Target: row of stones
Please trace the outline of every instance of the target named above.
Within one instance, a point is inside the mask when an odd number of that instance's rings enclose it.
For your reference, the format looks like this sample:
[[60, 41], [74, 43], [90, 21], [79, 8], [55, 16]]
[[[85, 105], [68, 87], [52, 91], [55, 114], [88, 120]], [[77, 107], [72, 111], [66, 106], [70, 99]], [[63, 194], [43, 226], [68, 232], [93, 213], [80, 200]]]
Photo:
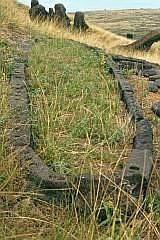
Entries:
[[[70, 25], [71, 20], [70, 19], [67, 15], [66, 13], [66, 9], [63, 4], [55, 4], [54, 9], [55, 9], [55, 13], [53, 9], [54, 8], [49, 8], [49, 12], [46, 11], [45, 7], [39, 4], [38, 0], [31, 0], [31, 8], [29, 9], [29, 13], [31, 20], [46, 21], [44, 20], [54, 21], [58, 23], [60, 23], [65, 27], [70, 27], [71, 23]], [[85, 23], [84, 13], [80, 12], [76, 12], [74, 18], [74, 29], [76, 29], [81, 31], [85, 31], [90, 27]]]
[[[141, 75], [145, 77], [148, 77], [149, 80], [148, 85], [148, 91], [150, 92], [154, 92], [154, 93], [158, 92], [158, 91], [160, 87], [160, 68], [158, 64], [151, 63], [145, 60], [133, 58], [123, 57], [125, 56], [116, 55], [118, 56], [114, 56], [113, 58], [118, 64], [121, 70], [121, 68], [124, 68], [130, 69], [136, 74]], [[160, 116], [160, 102], [158, 101], [152, 105], [152, 111], [158, 116]]]
[[[145, 118], [141, 107], [137, 101], [134, 95], [134, 91], [128, 80], [123, 76], [120, 70], [119, 66], [116, 61], [121, 65], [129, 66], [129, 68], [134, 69], [139, 72], [141, 70], [144, 75], [148, 74], [154, 65], [145, 61], [141, 60], [136, 61], [136, 59], [128, 59], [124, 57], [118, 56], [113, 57], [108, 59], [108, 63], [110, 68], [110, 71], [118, 82], [119, 87], [122, 99], [126, 106], [127, 111], [131, 114], [133, 120], [134, 120], [136, 127], [136, 132], [135, 136], [133, 140], [133, 148], [131, 153], [126, 164], [124, 171], [124, 180], [128, 180], [128, 187], [127, 185], [128, 191], [132, 196], [136, 197], [145, 196], [145, 194], [150, 177], [152, 169], [153, 163], [153, 132], [151, 124], [148, 119]], [[155, 65], [155, 74], [158, 70], [158, 65]]]

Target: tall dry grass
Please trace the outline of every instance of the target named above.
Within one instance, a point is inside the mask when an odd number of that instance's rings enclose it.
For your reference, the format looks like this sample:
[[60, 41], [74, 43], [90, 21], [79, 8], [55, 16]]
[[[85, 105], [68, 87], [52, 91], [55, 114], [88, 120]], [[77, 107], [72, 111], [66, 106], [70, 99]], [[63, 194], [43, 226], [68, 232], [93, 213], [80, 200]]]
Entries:
[[[4, 207], [0, 213], [2, 214], [2, 226], [0, 223], [0, 230], [2, 227], [1, 239], [48, 239], [61, 239], [72, 240], [70, 239], [108, 240], [115, 239], [115, 240], [152, 239], [159, 239], [160, 235], [157, 226], [160, 221], [155, 219], [155, 210], [153, 206], [154, 199], [150, 199], [150, 211], [146, 212], [144, 210], [142, 218], [138, 218], [136, 213], [134, 218], [128, 223], [123, 222], [114, 215], [110, 224], [102, 229], [95, 222], [95, 216], [90, 216], [90, 221], [85, 219], [84, 221], [80, 222], [76, 215], [66, 209], [62, 208], [58, 209], [54, 204], [48, 204], [37, 200], [33, 201], [30, 197], [21, 196], [24, 194], [9, 192], [3, 193], [2, 200]], [[71, 39], [104, 49], [108, 52], [118, 53], [128, 55], [141, 57], [153, 61], [158, 62], [159, 60], [157, 52], [158, 45], [153, 46], [150, 52], [146, 53], [136, 52], [125, 52], [123, 48], [117, 48], [118, 46], [126, 44], [130, 42], [130, 40], [105, 31], [94, 26], [92, 28], [87, 34], [79, 34], [75, 33], [71, 30], [65, 30], [54, 24], [45, 23], [41, 24], [31, 22], [28, 16], [27, 10], [21, 6], [17, 4], [15, 0], [1, 0], [0, 5], [0, 9], [2, 14], [0, 19], [3, 26], [7, 26], [7, 23], [16, 23], [18, 27], [26, 28], [27, 32], [34, 35], [38, 34], [46, 36], [56, 36], [60, 38], [64, 38]], [[10, 180], [10, 176], [15, 176], [13, 170], [10, 170], [7, 184]], [[10, 161], [13, 162], [13, 156], [10, 156]], [[106, 206], [106, 210], [110, 209], [110, 206]], [[156, 214], [158, 214], [158, 206], [157, 208]], [[119, 220], [119, 224], [115, 223]], [[157, 200], [157, 207], [159, 203]]]
[[126, 38], [107, 31], [101, 28], [89, 23], [90, 29], [87, 33], [83, 34], [76, 33], [70, 29], [65, 29], [53, 23], [44, 23], [38, 24], [40, 23], [31, 22], [28, 13], [28, 8], [20, 4], [18, 4], [16, 0], [1, 0], [0, 6], [3, 7], [3, 11], [6, 15], [5, 22], [7, 18], [10, 21], [16, 22], [20, 25], [28, 29], [33, 29], [43, 34], [47, 34], [49, 36], [55, 36], [70, 39], [96, 47], [103, 48], [107, 53], [124, 54], [122, 55], [145, 59], [152, 62], [159, 63], [160, 65], [160, 58], [159, 53], [160, 47], [160, 43], [155, 43], [148, 52], [142, 51], [133, 51], [125, 50], [122, 46], [130, 43], [133, 41]]
[[19, 25], [34, 29], [41, 32], [42, 33], [52, 36], [62, 37], [65, 38], [70, 39], [84, 43], [101, 48], [106, 49], [106, 51], [118, 45], [125, 44], [126, 44], [132, 41], [122, 37], [121, 37], [117, 35], [106, 31], [100, 28], [93, 25], [90, 25], [90, 30], [85, 34], [80, 34], [75, 32], [70, 29], [65, 29], [65, 30], [59, 26], [53, 23], [40, 23], [40, 24], [31, 22], [28, 13], [28, 8], [23, 7], [23, 5], [19, 4], [17, 4], [16, 0], [1, 0], [0, 4], [3, 8], [3, 12], [6, 14], [7, 18], [9, 21], [18, 22]]

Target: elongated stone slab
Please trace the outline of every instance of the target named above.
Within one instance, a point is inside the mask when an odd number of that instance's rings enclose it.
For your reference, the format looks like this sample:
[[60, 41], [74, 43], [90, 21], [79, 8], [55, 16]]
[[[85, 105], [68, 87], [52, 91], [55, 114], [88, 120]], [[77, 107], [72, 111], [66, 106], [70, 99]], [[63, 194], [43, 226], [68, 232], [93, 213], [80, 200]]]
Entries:
[[151, 123], [148, 119], [144, 119], [142, 120], [137, 122], [136, 125], [136, 131], [135, 136], [133, 142], [133, 149], [142, 150], [148, 149], [149, 150], [152, 152], [153, 150], [153, 132]]
[[112, 73], [116, 79], [118, 83], [119, 87], [122, 97], [123, 97], [125, 91], [132, 92], [133, 92], [133, 89], [131, 85], [128, 81], [122, 74], [117, 64], [110, 58], [109, 57], [108, 61], [110, 69], [110, 73]]
[[145, 195], [147, 188], [148, 183], [150, 179], [151, 174], [153, 165], [153, 160], [152, 151], [151, 151], [147, 149], [141, 150], [137, 149], [133, 149], [129, 157], [124, 170], [124, 179], [128, 181], [128, 183], [126, 184], [127, 190], [131, 195], [137, 198], [141, 195], [145, 196]]
[[132, 115], [132, 119], [136, 121], [138, 121], [144, 119], [144, 115], [141, 107], [137, 101], [133, 93], [131, 92], [125, 91], [123, 95], [123, 100], [126, 105], [127, 111]]

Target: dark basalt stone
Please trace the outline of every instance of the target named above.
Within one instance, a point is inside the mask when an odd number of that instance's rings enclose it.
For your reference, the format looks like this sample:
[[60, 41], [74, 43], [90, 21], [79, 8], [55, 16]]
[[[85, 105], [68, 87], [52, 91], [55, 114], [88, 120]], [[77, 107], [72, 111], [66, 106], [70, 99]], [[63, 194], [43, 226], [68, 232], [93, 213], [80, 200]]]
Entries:
[[152, 63], [145, 61], [147, 62], [144, 62], [142, 66], [144, 70], [149, 69], [157, 69], [155, 68], [159, 67], [159, 65], [154, 63]]
[[143, 64], [150, 63], [145, 60], [136, 58], [121, 56], [123, 55], [113, 55], [113, 60], [117, 61], [121, 61], [134, 62], [141, 64]]
[[138, 121], [144, 119], [144, 117], [141, 106], [140, 106], [135, 97], [133, 93], [134, 92], [130, 92], [126, 91], [123, 94], [123, 100], [126, 105], [127, 110], [132, 116], [133, 120]]
[[86, 23], [85, 20], [84, 15], [85, 14], [81, 12], [77, 12], [75, 13], [74, 22], [74, 29], [78, 29], [77, 30], [85, 32], [89, 27]]
[[123, 64], [124, 62], [124, 66], [126, 64], [138, 64], [136, 65], [141, 66], [142, 71], [144, 69], [159, 68], [159, 64], [153, 63], [151, 63], [145, 60], [136, 58], [127, 57], [120, 55], [113, 55], [112, 57], [114, 61], [119, 62], [117, 63], [121, 63]]
[[152, 105], [152, 110], [156, 115], [160, 117], [160, 102], [157, 102]]
[[49, 21], [54, 21], [55, 15], [53, 8], [49, 8], [49, 10], [48, 17]]
[[66, 13], [66, 9], [63, 4], [55, 4], [55, 20], [59, 23], [60, 23], [65, 27], [69, 27], [70, 25], [71, 20], [69, 18]]
[[142, 72], [143, 76], [147, 77], [151, 76], [158, 75], [160, 74], [160, 70], [155, 68], [150, 68], [152, 69], [144, 69]]
[[147, 186], [150, 179], [153, 163], [152, 151], [151, 151], [147, 149], [141, 150], [137, 149], [133, 149], [126, 164], [126, 166], [124, 172], [124, 182], [126, 179], [126, 189], [128, 193], [137, 198], [141, 195], [145, 195], [146, 189], [147, 191]]
[[34, 20], [41, 21], [45, 21], [47, 19], [48, 13], [45, 9], [45, 7], [41, 5], [36, 5], [29, 9], [29, 14], [32, 21]]
[[133, 33], [127, 33], [126, 37], [129, 39], [133, 39]]
[[124, 95], [124, 92], [133, 92], [133, 88], [132, 87], [129, 83], [124, 77], [117, 74], [114, 75], [118, 77], [117, 78], [119, 87], [119, 90], [120, 88], [122, 99]]
[[119, 61], [121, 62], [117, 62], [121, 70], [125, 69], [130, 70], [136, 74], [140, 74], [142, 68], [142, 64], [136, 63], [138, 62], [124, 61]]
[[155, 81], [149, 81], [148, 88], [149, 92], [154, 92], [154, 93], [158, 92], [158, 87]]
[[110, 73], [113, 74], [117, 81], [121, 92], [122, 98], [123, 96], [123, 95], [125, 91], [132, 92], [133, 92], [133, 88], [132, 87], [128, 81], [123, 75], [120, 70], [118, 64], [114, 62], [110, 57], [108, 61], [110, 69], [109, 70]]
[[142, 150], [149, 149], [147, 150], [153, 151], [153, 132], [151, 124], [148, 119], [144, 119], [142, 120], [137, 122], [136, 125], [136, 133], [133, 142], [133, 149], [137, 149]]
[[[149, 74], [153, 74], [157, 73], [158, 69], [156, 69], [157, 66], [151, 63], [152, 64], [145, 62], [134, 61], [128, 60], [129, 61], [125, 60], [119, 60], [121, 61], [117, 61], [117, 62], [121, 69], [126, 69], [131, 70], [136, 74], [142, 75], [145, 76], [147, 76], [148, 78]], [[153, 73], [152, 70], [155, 69], [155, 70]]]
[[158, 75], [154, 75], [149, 77], [149, 81], [154, 81], [158, 79], [160, 79], [160, 74]]
[[141, 50], [149, 50], [153, 43], [159, 41], [160, 39], [160, 32], [158, 31], [154, 30], [150, 32], [144, 36], [140, 39], [128, 45], [128, 47], [131, 47], [132, 49]]
[[31, 0], [31, 8], [37, 5], [39, 5], [39, 1], [37, 0]]
[[159, 89], [160, 87], [160, 79], [156, 79], [158, 80], [155, 80], [155, 83]]

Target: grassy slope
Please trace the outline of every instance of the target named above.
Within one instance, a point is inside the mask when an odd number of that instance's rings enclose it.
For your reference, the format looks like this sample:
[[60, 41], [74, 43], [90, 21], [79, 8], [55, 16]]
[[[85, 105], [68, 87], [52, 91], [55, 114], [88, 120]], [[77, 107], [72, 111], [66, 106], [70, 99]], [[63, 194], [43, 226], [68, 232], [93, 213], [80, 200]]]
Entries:
[[[29, 34], [40, 38], [40, 42], [34, 46], [30, 53], [29, 66], [29, 71], [31, 78], [29, 90], [32, 101], [32, 116], [34, 131], [35, 148], [40, 152], [41, 156], [47, 159], [48, 163], [53, 164], [53, 157], [59, 163], [53, 166], [59, 171], [70, 175], [76, 169], [75, 162], [78, 155], [78, 163], [85, 162], [86, 158], [91, 160], [86, 164], [99, 171], [103, 169], [102, 159], [105, 159], [106, 149], [116, 160], [116, 154], [119, 155], [118, 151], [124, 154], [122, 150], [128, 145], [124, 142], [121, 146], [112, 147], [111, 141], [116, 139], [117, 135], [114, 135], [116, 125], [126, 133], [127, 131], [127, 125], [116, 115], [120, 108], [119, 101], [116, 94], [116, 89], [113, 80], [104, 74], [103, 69], [104, 60], [103, 55], [98, 59], [94, 53], [79, 44], [64, 40], [64, 38], [71, 38], [94, 44], [100, 46], [107, 44], [108, 47], [121, 43], [123, 39], [117, 36], [99, 32], [99, 35], [93, 32], [83, 36], [78, 35], [59, 29], [55, 26], [39, 26], [31, 23], [28, 25], [28, 19], [24, 11], [17, 12], [14, 1], [8, 2], [2, 0], [0, 4], [1, 14], [1, 26], [3, 30], [3, 39], [8, 39], [11, 44], [9, 48], [1, 47], [1, 55], [7, 59], [1, 66], [1, 117], [2, 121], [1, 134], [2, 138], [1, 145], [1, 157], [0, 168], [3, 173], [1, 181], [0, 195], [1, 207], [0, 239], [58, 239], [66, 239], [70, 240], [75, 239], [99, 239], [103, 240], [110, 239], [151, 239], [158, 232], [155, 226], [158, 222], [158, 211], [154, 212], [154, 208], [158, 209], [159, 202], [156, 198], [156, 206], [153, 203], [155, 199], [151, 198], [150, 205], [150, 211], [144, 214], [142, 218], [134, 217], [130, 223], [118, 221], [116, 225], [117, 218], [113, 217], [107, 227], [100, 228], [95, 222], [94, 212], [87, 218], [78, 219], [77, 211], [73, 208], [73, 211], [58, 207], [53, 204], [47, 204], [36, 199], [31, 198], [28, 194], [23, 195], [23, 175], [19, 175], [20, 169], [13, 153], [12, 154], [4, 148], [6, 144], [7, 129], [12, 125], [8, 120], [10, 112], [7, 104], [4, 100], [8, 98], [9, 85], [6, 76], [10, 62], [10, 55], [13, 51], [13, 47], [20, 29], [27, 25], [32, 28], [40, 33], [34, 33], [29, 31]], [[67, 171], [71, 168], [64, 161], [60, 164], [62, 159], [71, 156], [73, 165], [71, 173]], [[110, 212], [113, 208], [112, 203], [106, 202], [106, 210]], [[55, 39], [47, 39], [48, 35], [52, 36], [56, 35], [60, 37]], [[91, 159], [96, 159], [97, 166], [93, 165]], [[109, 126], [103, 126], [107, 117]], [[77, 132], [77, 122], [80, 126]], [[21, 186], [21, 194], [19, 191], [19, 186]], [[7, 11], [7, 18], [4, 11]], [[74, 145], [74, 149], [69, 148]], [[12, 35], [16, 36], [15, 40]], [[115, 161], [114, 165], [119, 162]], [[119, 217], [119, 213], [115, 213]], [[108, 162], [108, 155], [106, 159]]]

